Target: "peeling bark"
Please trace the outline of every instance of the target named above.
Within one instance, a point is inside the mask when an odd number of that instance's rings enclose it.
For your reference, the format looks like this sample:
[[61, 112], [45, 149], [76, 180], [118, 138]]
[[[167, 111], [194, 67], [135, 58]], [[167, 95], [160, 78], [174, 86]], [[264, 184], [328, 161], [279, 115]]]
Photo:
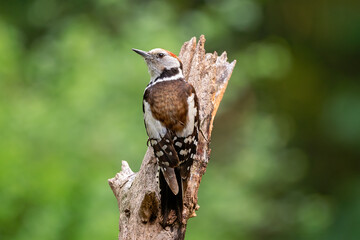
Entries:
[[179, 57], [183, 63], [183, 68], [185, 79], [194, 86], [199, 100], [200, 108], [200, 120], [201, 124], [196, 156], [191, 169], [191, 173], [187, 187], [184, 191], [184, 204], [182, 224], [180, 224], [176, 221], [176, 216], [170, 216], [170, 221], [174, 222], [173, 226], [164, 228], [161, 226], [162, 218], [160, 209], [160, 192], [155, 180], [157, 168], [156, 160], [153, 154], [153, 150], [150, 146], [145, 155], [139, 172], [135, 173], [132, 171], [126, 161], [122, 161], [122, 170], [114, 178], [107, 180], [117, 199], [120, 212], [119, 235], [119, 239], [183, 239], [185, 234], [188, 219], [196, 216], [195, 211], [199, 209], [198, 200], [197, 195], [201, 179], [206, 170], [210, 155], [210, 150], [209, 146], [214, 118], [226, 88], [236, 62], [227, 63], [227, 55], [225, 51], [220, 57], [217, 53], [205, 53], [204, 44], [206, 38], [202, 35], [197, 45], [195, 36], [183, 45], [180, 52]]

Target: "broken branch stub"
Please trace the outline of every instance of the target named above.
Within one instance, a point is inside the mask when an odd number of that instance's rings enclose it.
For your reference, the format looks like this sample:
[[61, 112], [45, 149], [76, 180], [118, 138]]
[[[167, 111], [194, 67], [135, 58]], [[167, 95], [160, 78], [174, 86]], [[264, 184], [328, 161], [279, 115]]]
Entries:
[[155, 179], [157, 170], [156, 160], [153, 154], [153, 150], [150, 146], [145, 155], [141, 166], [139, 172], [135, 173], [131, 170], [127, 162], [123, 160], [121, 172], [116, 174], [114, 178], [107, 180], [117, 199], [120, 212], [119, 235], [119, 239], [183, 239], [185, 234], [187, 222], [189, 218], [196, 216], [195, 211], [199, 209], [197, 195], [201, 179], [206, 170], [210, 154], [210, 150], [209, 146], [214, 118], [234, 68], [236, 61], [228, 63], [226, 51], [219, 57], [215, 51], [213, 54], [204, 52], [205, 37], [202, 35], [196, 45], [196, 38], [194, 37], [182, 46], [179, 56], [183, 64], [183, 68], [185, 79], [194, 86], [198, 97], [200, 108], [200, 130], [199, 139], [196, 156], [193, 164], [191, 168], [191, 174], [186, 189], [184, 189], [184, 204], [182, 224], [180, 224], [176, 221], [176, 216], [169, 217], [169, 222], [173, 222], [173, 226], [164, 228], [161, 225], [162, 219], [159, 208], [160, 204], [160, 191]]

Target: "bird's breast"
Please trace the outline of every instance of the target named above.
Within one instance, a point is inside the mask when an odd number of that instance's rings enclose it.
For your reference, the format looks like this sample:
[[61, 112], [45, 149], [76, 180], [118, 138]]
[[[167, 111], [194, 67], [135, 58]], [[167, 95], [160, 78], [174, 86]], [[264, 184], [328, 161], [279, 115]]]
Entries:
[[[193, 87], [189, 84], [182, 80], [175, 80], [171, 81], [166, 81], [157, 83], [146, 90], [144, 96], [144, 100], [149, 104], [152, 116], [162, 124], [166, 128], [174, 132], [180, 133], [184, 131], [184, 129], [189, 128], [188, 124], [192, 122], [190, 125], [193, 125], [193, 121], [191, 120], [194, 111], [194, 96]], [[191, 112], [191, 115], [188, 114]]]

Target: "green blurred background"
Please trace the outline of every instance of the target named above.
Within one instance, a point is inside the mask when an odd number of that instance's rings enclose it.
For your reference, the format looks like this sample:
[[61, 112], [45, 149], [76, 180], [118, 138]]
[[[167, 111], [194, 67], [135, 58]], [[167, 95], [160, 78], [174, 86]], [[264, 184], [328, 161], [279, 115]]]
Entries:
[[9, 0], [0, 2], [0, 240], [42, 239], [59, 240], [118, 239], [118, 212], [116, 200], [106, 181], [121, 168], [121, 160], [127, 160], [134, 171], [138, 170], [146, 148], [146, 134], [144, 129], [141, 104], [143, 91], [149, 80], [145, 63], [131, 51], [132, 47], [147, 50], [159, 47], [178, 53], [182, 44], [193, 36], [205, 35], [207, 52], [227, 50], [230, 62], [236, 58], [237, 64], [215, 121], [212, 143], [212, 156], [200, 188], [198, 217], [189, 221], [186, 239], [242, 239], [246, 240], [269, 239], [360, 239], [360, 11], [360, 2], [356, 0], [337, 1], [333, 0], [278, 1], [254, 0], [153, 1], [107, 0]]

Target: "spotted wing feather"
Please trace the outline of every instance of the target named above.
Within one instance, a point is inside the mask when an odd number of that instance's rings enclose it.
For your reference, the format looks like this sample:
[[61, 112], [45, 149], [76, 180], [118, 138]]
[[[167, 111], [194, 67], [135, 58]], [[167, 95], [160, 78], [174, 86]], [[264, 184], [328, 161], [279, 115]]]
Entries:
[[158, 141], [155, 139], [150, 139], [151, 146], [153, 147], [155, 156], [156, 156], [160, 169], [162, 172], [167, 183], [172, 191], [175, 195], [179, 192], [179, 188], [175, 173], [174, 168], [178, 166], [180, 162], [171, 137], [168, 131], [160, 141]]
[[198, 139], [197, 129], [194, 128], [194, 130], [192, 134], [187, 137], [181, 137], [176, 139], [174, 145], [180, 160], [180, 172], [182, 179], [187, 179], [189, 175], [191, 165], [192, 165], [196, 152], [196, 146]]
[[190, 169], [193, 163], [196, 153], [197, 145], [198, 141], [199, 121], [199, 106], [197, 97], [195, 93], [194, 95], [194, 108], [196, 111], [194, 118], [194, 124], [192, 129], [192, 133], [184, 137], [176, 137], [173, 139], [175, 148], [178, 154], [180, 162], [180, 174], [182, 178], [184, 180], [188, 178], [190, 173]]

